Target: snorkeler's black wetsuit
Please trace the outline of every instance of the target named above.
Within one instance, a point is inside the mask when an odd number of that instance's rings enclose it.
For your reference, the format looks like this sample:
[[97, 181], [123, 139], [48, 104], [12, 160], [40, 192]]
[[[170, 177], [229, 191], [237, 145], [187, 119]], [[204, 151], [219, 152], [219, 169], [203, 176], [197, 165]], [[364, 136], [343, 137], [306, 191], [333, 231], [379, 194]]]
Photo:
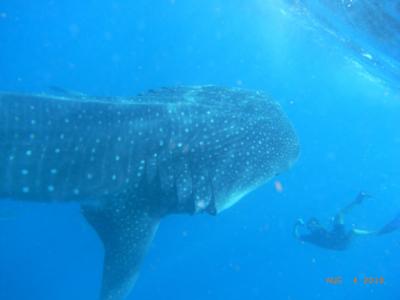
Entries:
[[351, 230], [346, 230], [343, 224], [334, 224], [333, 229], [329, 231], [325, 228], [321, 226], [320, 228], [313, 230], [306, 234], [302, 234], [295, 237], [301, 241], [313, 244], [320, 247], [328, 249], [341, 251], [346, 250], [349, 246], [351, 242], [354, 235]]
[[[333, 221], [332, 229], [328, 230], [323, 226], [320, 223], [316, 218], [311, 218], [306, 225], [300, 218], [295, 224], [293, 231], [295, 238], [303, 242], [307, 242], [320, 247], [332, 250], [342, 251], [347, 249], [355, 236], [365, 236], [374, 235], [378, 236], [390, 233], [400, 229], [400, 214], [382, 228], [379, 230], [371, 231], [354, 228], [346, 230], [344, 223], [344, 215], [346, 214], [356, 206], [362, 203], [365, 198], [372, 197], [361, 191], [354, 200], [340, 211], [335, 217]], [[307, 233], [300, 233], [299, 230], [302, 226], [307, 228]]]

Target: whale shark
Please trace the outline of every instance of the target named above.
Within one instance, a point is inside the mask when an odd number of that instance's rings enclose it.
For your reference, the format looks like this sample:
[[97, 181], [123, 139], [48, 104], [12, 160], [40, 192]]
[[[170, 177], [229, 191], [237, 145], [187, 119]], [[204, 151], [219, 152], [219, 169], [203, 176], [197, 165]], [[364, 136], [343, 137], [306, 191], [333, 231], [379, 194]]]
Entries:
[[140, 265], [153, 238], [161, 219], [171, 214], [192, 214], [205, 213], [215, 215], [230, 207], [250, 192], [289, 168], [296, 160], [299, 154], [299, 144], [297, 136], [288, 118], [278, 103], [262, 92], [214, 86], [185, 86], [152, 90], [130, 97], [91, 97], [80, 93], [40, 94], [0, 93], [0, 199], [50, 203], [75, 202], [80, 204], [82, 215], [96, 231], [104, 246], [105, 255], [100, 300], [125, 300], [136, 280]]

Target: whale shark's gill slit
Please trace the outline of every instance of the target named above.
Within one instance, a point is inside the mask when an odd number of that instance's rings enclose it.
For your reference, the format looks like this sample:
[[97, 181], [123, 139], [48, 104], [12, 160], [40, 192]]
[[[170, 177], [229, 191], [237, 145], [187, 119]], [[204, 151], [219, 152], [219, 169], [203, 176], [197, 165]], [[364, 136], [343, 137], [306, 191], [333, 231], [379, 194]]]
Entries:
[[[195, 198], [193, 189], [194, 183], [194, 179], [193, 175], [194, 173], [193, 164], [193, 160], [191, 155], [188, 155], [187, 158], [187, 165], [186, 175], [188, 179], [187, 180], [190, 178], [190, 183], [188, 181], [188, 186], [187, 189], [189, 189], [189, 193], [186, 194], [186, 196], [187, 202], [191, 202], [188, 204], [187, 203], [187, 207], [190, 207], [190, 211], [193, 213], [195, 213], [196, 209], [194, 200]], [[190, 188], [189, 185], [189, 183], [190, 184]]]
[[211, 192], [211, 196], [210, 201], [205, 211], [212, 215], [216, 215], [217, 214], [216, 205], [215, 191], [214, 189], [212, 177], [208, 173], [208, 185], [210, 186]]
[[186, 207], [187, 206], [186, 203], [182, 202], [179, 191], [179, 186], [177, 182], [177, 177], [178, 176], [174, 175], [174, 179], [172, 191], [173, 199], [176, 199], [176, 206], [175, 210], [178, 212], [184, 210]]

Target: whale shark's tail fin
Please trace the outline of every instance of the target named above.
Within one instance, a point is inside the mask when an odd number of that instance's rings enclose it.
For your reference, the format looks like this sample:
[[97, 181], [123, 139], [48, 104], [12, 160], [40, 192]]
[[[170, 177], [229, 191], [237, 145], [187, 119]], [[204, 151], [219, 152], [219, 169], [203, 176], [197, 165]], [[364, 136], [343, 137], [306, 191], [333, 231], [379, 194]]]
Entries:
[[160, 217], [152, 212], [148, 207], [130, 203], [118, 204], [118, 202], [104, 208], [92, 207], [86, 206], [82, 207], [82, 212], [86, 219], [94, 228], [100, 237], [104, 245], [105, 252], [101, 300], [122, 300], [128, 295], [134, 284], [137, 277], [139, 266], [157, 229], [159, 223]]
[[390, 233], [396, 230], [400, 229], [400, 214], [398, 214], [395, 218], [378, 231], [378, 235], [382, 235]]

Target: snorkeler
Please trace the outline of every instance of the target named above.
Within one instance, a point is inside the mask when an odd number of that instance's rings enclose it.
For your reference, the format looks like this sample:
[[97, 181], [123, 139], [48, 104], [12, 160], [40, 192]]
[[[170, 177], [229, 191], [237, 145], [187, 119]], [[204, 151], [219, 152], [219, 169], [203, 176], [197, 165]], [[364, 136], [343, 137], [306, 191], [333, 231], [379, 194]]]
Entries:
[[[345, 250], [348, 248], [354, 237], [358, 236], [381, 235], [392, 232], [400, 228], [400, 214], [393, 220], [386, 225], [381, 230], [370, 231], [353, 228], [349, 230], [345, 228], [344, 221], [344, 215], [346, 214], [356, 206], [362, 203], [367, 198], [371, 198], [371, 196], [364, 192], [360, 192], [352, 202], [340, 211], [333, 219], [332, 229], [328, 230], [323, 226], [320, 223], [316, 218], [311, 218], [306, 225], [302, 219], [298, 219], [295, 224], [293, 229], [293, 233], [296, 239], [327, 249], [340, 251]], [[307, 227], [308, 233], [302, 234], [299, 232], [301, 227]]]

